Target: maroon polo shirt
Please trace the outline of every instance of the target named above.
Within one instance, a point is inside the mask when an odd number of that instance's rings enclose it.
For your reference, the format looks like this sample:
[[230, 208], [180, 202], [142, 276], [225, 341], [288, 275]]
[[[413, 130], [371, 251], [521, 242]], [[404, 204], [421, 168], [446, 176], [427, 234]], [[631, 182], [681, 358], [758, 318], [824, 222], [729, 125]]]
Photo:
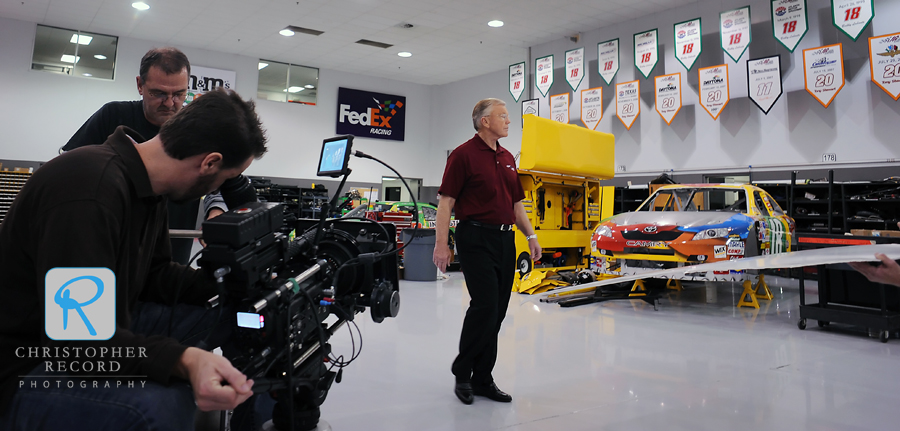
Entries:
[[487, 224], [515, 224], [514, 204], [525, 198], [523, 189], [519, 180], [513, 155], [497, 143], [497, 151], [493, 150], [476, 134], [473, 138], [456, 148], [450, 155], [448, 159], [439, 193], [456, 199], [454, 210], [456, 219], [463, 220], [477, 221]]

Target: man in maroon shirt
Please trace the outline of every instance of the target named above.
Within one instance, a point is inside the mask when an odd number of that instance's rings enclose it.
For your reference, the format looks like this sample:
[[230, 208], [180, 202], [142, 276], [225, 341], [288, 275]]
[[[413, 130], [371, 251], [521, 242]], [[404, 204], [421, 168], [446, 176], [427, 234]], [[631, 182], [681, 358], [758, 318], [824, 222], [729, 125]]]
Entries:
[[451, 253], [447, 244], [451, 210], [455, 209], [456, 218], [460, 221], [455, 234], [460, 263], [471, 299], [460, 337], [459, 354], [454, 361], [451, 369], [456, 379], [454, 393], [464, 404], [472, 404], [475, 394], [500, 402], [510, 402], [513, 398], [499, 389], [493, 381], [492, 371], [497, 357], [498, 334], [507, 309], [514, 278], [516, 257], [513, 224], [527, 237], [532, 259], [541, 259], [541, 248], [521, 201], [525, 196], [518, 178], [514, 157], [498, 143], [499, 138], [508, 136], [509, 119], [505, 103], [498, 99], [484, 99], [476, 104], [472, 117], [476, 133], [474, 137], [454, 150], [448, 159], [439, 193], [440, 197], [436, 222], [436, 243], [432, 260], [442, 272], [449, 263]]

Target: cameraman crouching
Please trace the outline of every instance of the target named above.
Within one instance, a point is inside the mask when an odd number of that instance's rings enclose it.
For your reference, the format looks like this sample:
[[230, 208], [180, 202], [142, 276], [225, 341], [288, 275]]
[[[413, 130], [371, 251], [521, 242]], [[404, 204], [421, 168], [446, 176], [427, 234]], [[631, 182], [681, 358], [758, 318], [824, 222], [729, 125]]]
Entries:
[[233, 409], [251, 396], [253, 383], [223, 357], [189, 345], [202, 340], [218, 314], [182, 304], [200, 305], [216, 293], [214, 284], [201, 273], [172, 261], [164, 196], [176, 203], [196, 199], [219, 188], [226, 179], [236, 177], [266, 152], [266, 137], [252, 102], [245, 102], [232, 90], [217, 90], [201, 96], [165, 123], [157, 136], [144, 143], [131, 128], [119, 127], [103, 145], [82, 147], [61, 155], [45, 164], [25, 184], [0, 227], [0, 314], [0, 430], [192, 430], [195, 410]]

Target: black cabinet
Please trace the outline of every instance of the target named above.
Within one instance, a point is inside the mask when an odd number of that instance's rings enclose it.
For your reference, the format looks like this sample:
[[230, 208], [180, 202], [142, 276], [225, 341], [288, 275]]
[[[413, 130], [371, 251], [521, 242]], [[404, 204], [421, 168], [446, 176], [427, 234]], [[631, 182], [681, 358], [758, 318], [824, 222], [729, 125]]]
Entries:
[[614, 191], [614, 203], [613, 214], [617, 214], [634, 211], [639, 207], [641, 203], [649, 197], [649, 187], [645, 186], [639, 186], [635, 187], [616, 187]]

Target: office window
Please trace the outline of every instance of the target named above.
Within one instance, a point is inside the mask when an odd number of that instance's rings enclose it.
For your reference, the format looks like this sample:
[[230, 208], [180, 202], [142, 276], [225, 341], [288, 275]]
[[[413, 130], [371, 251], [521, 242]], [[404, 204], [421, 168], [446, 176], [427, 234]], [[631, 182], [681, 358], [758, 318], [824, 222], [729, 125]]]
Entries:
[[114, 78], [117, 44], [117, 37], [74, 30], [37, 25], [31, 69], [68, 75], [113, 80]]
[[257, 98], [262, 99], [282, 102], [297, 103], [316, 106], [318, 86], [318, 77], [319, 69], [285, 63], [259, 59], [258, 88]]

